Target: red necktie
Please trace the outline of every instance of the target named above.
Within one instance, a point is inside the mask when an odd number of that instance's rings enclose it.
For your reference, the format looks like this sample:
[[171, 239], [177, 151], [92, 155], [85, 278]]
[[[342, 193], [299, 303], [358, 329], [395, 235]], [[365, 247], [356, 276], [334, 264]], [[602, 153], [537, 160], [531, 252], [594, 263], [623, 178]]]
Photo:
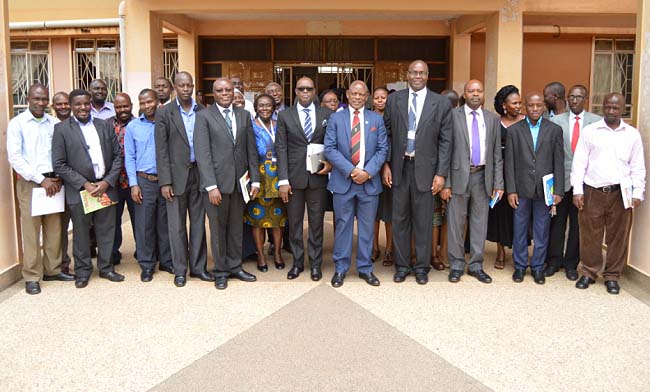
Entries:
[[572, 153], [573, 151], [574, 153], [578, 142], [580, 131], [580, 126], [579, 122], [580, 118], [579, 116], [575, 116], [575, 122], [574, 124], [571, 142]]
[[352, 163], [355, 167], [359, 163], [360, 159], [360, 144], [361, 138], [360, 125], [360, 121], [358, 115], [360, 111], [356, 110], [354, 112], [354, 117], [352, 122], [351, 137], [351, 153]]

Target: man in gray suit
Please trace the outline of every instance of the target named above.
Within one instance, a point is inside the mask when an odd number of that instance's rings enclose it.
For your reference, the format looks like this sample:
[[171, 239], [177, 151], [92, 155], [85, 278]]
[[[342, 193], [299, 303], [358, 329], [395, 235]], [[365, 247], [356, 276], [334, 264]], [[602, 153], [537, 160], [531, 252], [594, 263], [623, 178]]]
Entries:
[[307, 148], [309, 144], [323, 144], [328, 117], [332, 112], [328, 109], [314, 105], [315, 88], [313, 80], [307, 77], [303, 77], [297, 80], [295, 90], [298, 102], [293, 108], [278, 113], [277, 130], [275, 144], [277, 159], [279, 192], [284, 203], [287, 203], [290, 241], [293, 257], [293, 265], [287, 274], [287, 279], [296, 279], [304, 269], [303, 223], [306, 204], [307, 208], [309, 235], [308, 242], [308, 250], [311, 267], [311, 279], [316, 282], [322, 278], [322, 270], [323, 224], [326, 205], [328, 174], [332, 167], [328, 162], [323, 162], [321, 170], [313, 174], [306, 170]]
[[[557, 214], [552, 220], [551, 224], [548, 255], [546, 261], [545, 277], [549, 277], [554, 275], [560, 268], [564, 268], [567, 279], [575, 282], [578, 278], [577, 267], [580, 260], [579, 245], [578, 208], [572, 203], [573, 191], [570, 181], [570, 177], [573, 157], [582, 129], [586, 126], [602, 119], [603, 118], [584, 110], [589, 98], [588, 89], [580, 84], [570, 87], [567, 99], [570, 111], [555, 116], [550, 120], [561, 127], [563, 132], [564, 150], [565, 183], [563, 184], [565, 191], [565, 196], [556, 208]], [[569, 220], [569, 231], [565, 246], [565, 235], [567, 220]]]
[[[389, 139], [389, 156], [383, 170], [383, 183], [393, 191], [393, 236], [396, 271], [393, 281], [402, 283], [413, 270], [418, 284], [427, 284], [432, 245], [432, 227], [434, 207], [434, 195], [441, 191], [448, 175], [451, 155], [453, 126], [451, 105], [448, 99], [433, 92], [426, 87], [428, 76], [428, 65], [419, 59], [409, 64], [407, 78], [409, 87], [396, 93], [389, 95], [384, 114], [384, 119]], [[410, 265], [411, 239], [412, 232], [415, 238], [416, 262], [412, 269]]]
[[469, 275], [484, 283], [491, 283], [492, 279], [483, 269], [483, 258], [490, 199], [497, 195], [502, 198], [504, 187], [500, 132], [500, 120], [494, 113], [483, 110], [484, 96], [483, 84], [477, 80], [471, 80], [466, 83], [464, 90], [465, 105], [453, 110], [453, 144], [450, 175], [446, 179], [445, 189], [441, 192], [441, 198], [449, 203], [447, 209], [448, 247], [450, 266], [449, 281], [455, 283], [459, 281], [464, 272], [466, 262], [464, 253], [465, 231], [465, 224], [469, 216], [469, 229], [472, 234], [470, 244]]
[[[178, 72], [173, 80], [177, 99], [156, 111], [155, 126], [156, 158], [159, 183], [162, 195], [166, 199], [171, 250], [175, 276], [174, 283], [177, 287], [183, 287], [186, 283], [186, 274], [189, 260], [190, 276], [206, 281], [213, 281], [214, 277], [206, 272], [207, 252], [205, 233], [205, 212], [199, 190], [199, 174], [194, 149], [194, 128], [197, 115], [204, 107], [194, 101], [192, 95], [194, 87], [192, 76], [186, 72]], [[190, 234], [188, 243], [186, 220], [189, 211], [190, 221]]]
[[56, 174], [63, 179], [66, 199], [73, 223], [73, 255], [75, 263], [75, 287], [82, 288], [87, 286], [93, 267], [90, 252], [90, 223], [94, 221], [98, 250], [97, 263], [100, 277], [115, 282], [124, 281], [124, 276], [115, 272], [111, 261], [111, 257], [115, 233], [115, 204], [88, 214], [84, 213], [80, 191], [85, 190], [96, 198], [105, 194], [115, 203], [118, 199], [116, 187], [122, 166], [121, 147], [112, 126], [105, 121], [91, 118], [91, 97], [89, 91], [78, 89], [68, 94], [73, 115], [68, 119], [55, 125], [52, 142], [52, 152], [53, 168]]

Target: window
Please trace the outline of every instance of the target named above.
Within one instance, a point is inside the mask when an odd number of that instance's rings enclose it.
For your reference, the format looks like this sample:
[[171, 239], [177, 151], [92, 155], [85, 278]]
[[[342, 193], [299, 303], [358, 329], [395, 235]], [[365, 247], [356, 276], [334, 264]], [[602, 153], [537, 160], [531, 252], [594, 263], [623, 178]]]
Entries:
[[175, 75], [178, 71], [178, 39], [163, 39], [163, 70], [164, 74], [163, 76], [173, 83], [173, 79]]
[[120, 66], [119, 39], [115, 38], [104, 38], [100, 39], [76, 39], [74, 42], [74, 70], [75, 88], [89, 89], [90, 84], [93, 79], [100, 78], [104, 80], [107, 84], [108, 92], [107, 100], [112, 102], [116, 93], [121, 91]]
[[14, 116], [27, 109], [28, 105], [27, 100], [27, 95], [29, 87], [35, 83], [39, 83], [49, 87], [50, 74], [49, 55], [49, 41], [11, 41], [10, 45], [11, 65], [11, 75]]
[[633, 66], [634, 58], [635, 40], [630, 38], [594, 38], [594, 51], [591, 100], [591, 111], [598, 114], [603, 114], [603, 110], [602, 106], [604, 98], [609, 92], [617, 92], [622, 94], [625, 98], [625, 111], [623, 115], [624, 118], [631, 118], [632, 111]]

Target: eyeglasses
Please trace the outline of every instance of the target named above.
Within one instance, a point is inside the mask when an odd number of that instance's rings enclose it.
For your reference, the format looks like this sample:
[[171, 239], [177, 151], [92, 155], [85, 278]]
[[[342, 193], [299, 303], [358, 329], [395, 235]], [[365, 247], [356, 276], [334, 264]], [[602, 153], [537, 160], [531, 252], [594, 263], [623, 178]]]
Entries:
[[426, 71], [408, 71], [408, 74], [412, 76], [427, 76], [428, 74], [428, 72]]
[[567, 97], [569, 101], [573, 101], [574, 100], [579, 102], [580, 101], [584, 100], [586, 98], [583, 96], [570, 95]]
[[296, 91], [297, 90], [301, 92], [310, 92], [314, 90], [314, 87], [300, 86], [302, 87], [296, 87]]

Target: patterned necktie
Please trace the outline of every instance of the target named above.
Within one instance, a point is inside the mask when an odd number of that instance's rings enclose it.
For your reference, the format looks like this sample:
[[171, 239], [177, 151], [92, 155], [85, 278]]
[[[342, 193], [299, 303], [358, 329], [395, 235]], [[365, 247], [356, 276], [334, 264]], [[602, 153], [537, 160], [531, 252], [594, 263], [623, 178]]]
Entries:
[[351, 134], [351, 160], [353, 165], [357, 166], [360, 160], [361, 133], [360, 121], [358, 115], [359, 111], [355, 109], [352, 123]]
[[473, 115], [472, 128], [472, 146], [471, 165], [478, 166], [480, 162], [480, 142], [479, 129], [477, 117], [478, 114], [475, 110], [470, 113]]
[[580, 131], [580, 126], [579, 122], [580, 118], [579, 116], [575, 116], [575, 122], [574, 124], [571, 142], [572, 153], [573, 151], [574, 153], [578, 142]]
[[[413, 97], [412, 101], [412, 105], [409, 106], [409, 111], [408, 115], [409, 121], [409, 131], [415, 131], [416, 127], [416, 121], [417, 99], [417, 94], [412, 92]], [[410, 155], [415, 152], [415, 140], [407, 137], [407, 142], [406, 153]]]
[[305, 118], [304, 125], [304, 130], [306, 137], [309, 142], [311, 142], [311, 138], [313, 134], [312, 124], [311, 122], [310, 109], [308, 108], [303, 109], [303, 110], [306, 116]]
[[232, 120], [229, 114], [230, 113], [230, 109], [224, 109], [224, 116], [228, 129], [229, 130], [232, 137], [234, 142], [234, 138], [232, 126]]

